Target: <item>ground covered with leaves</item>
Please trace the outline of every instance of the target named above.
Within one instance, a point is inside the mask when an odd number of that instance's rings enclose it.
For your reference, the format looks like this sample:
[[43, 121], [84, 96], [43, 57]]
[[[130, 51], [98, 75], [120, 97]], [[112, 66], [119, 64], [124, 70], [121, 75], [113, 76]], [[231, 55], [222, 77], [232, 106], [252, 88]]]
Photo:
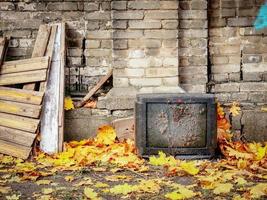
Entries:
[[[171, 199], [231, 199], [235, 200], [246, 199], [267, 199], [267, 143], [246, 143], [239, 141], [232, 141], [231, 127], [222, 108], [218, 105], [218, 137], [219, 147], [224, 159], [210, 160], [198, 160], [188, 161], [176, 159], [161, 152], [156, 156], [151, 156], [147, 161], [137, 156], [134, 144], [131, 140], [117, 141], [114, 129], [108, 125], [100, 128], [96, 138], [87, 140], [68, 142], [65, 146], [65, 151], [54, 155], [47, 155], [41, 152], [34, 159], [26, 161], [8, 156], [0, 155], [0, 199], [14, 200], [21, 199], [38, 199], [42, 200], [65, 199]], [[235, 104], [230, 111], [233, 116], [238, 114], [240, 108]]]

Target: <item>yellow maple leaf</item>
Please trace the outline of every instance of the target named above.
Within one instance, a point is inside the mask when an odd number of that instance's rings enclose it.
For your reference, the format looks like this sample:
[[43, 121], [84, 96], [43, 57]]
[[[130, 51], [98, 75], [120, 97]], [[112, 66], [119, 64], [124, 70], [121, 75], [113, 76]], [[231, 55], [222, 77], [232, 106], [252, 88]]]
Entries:
[[263, 196], [267, 195], [267, 183], [260, 183], [256, 185], [252, 187], [251, 186], [250, 193], [252, 198], [259, 198]]
[[261, 111], [266, 112], [267, 112], [267, 107], [263, 107], [262, 106]]
[[221, 183], [217, 184], [214, 190], [213, 189], [214, 194], [220, 194], [229, 193], [233, 187], [234, 186], [230, 183]]
[[110, 189], [110, 193], [117, 195], [117, 194], [121, 194], [126, 195], [132, 192], [137, 190], [137, 187], [134, 185], [130, 185], [126, 183], [125, 184], [119, 185], [117, 185]]
[[36, 184], [39, 185], [47, 185], [52, 183], [52, 181], [50, 180], [40, 180], [36, 181]]
[[195, 191], [190, 190], [185, 187], [182, 187], [170, 193], [168, 193], [164, 196], [169, 199], [174, 200], [186, 199], [191, 198], [197, 195], [197, 193], [193, 192]]
[[149, 193], [157, 193], [159, 192], [161, 187], [160, 186], [158, 182], [158, 180], [141, 180], [140, 184], [137, 186], [138, 188], [137, 190]]
[[97, 193], [92, 189], [88, 187], [84, 188], [84, 195], [88, 198], [92, 200], [98, 200], [102, 198], [99, 198]]
[[53, 198], [49, 195], [41, 195], [43, 196], [39, 196], [38, 199], [39, 200], [52, 200]]
[[228, 153], [229, 156], [233, 156], [237, 158], [250, 159], [254, 158], [253, 157], [253, 155], [249, 153], [245, 152], [240, 152], [230, 147], [226, 146], [224, 147], [227, 149]]
[[65, 178], [64, 179], [69, 182], [71, 182], [75, 179], [74, 178], [73, 176], [65, 176]]
[[173, 156], [169, 156], [167, 157], [165, 153], [161, 151], [158, 153], [159, 155], [158, 157], [154, 156], [149, 157], [149, 164], [157, 166], [161, 166], [165, 165], [170, 166], [177, 166], [178, 162]]
[[71, 97], [69, 96], [67, 97], [65, 97], [64, 100], [64, 108], [65, 110], [69, 110], [74, 109], [74, 105]]
[[14, 194], [11, 196], [6, 196], [6, 199], [9, 200], [19, 200], [21, 195], [19, 194]]
[[261, 160], [265, 157], [267, 149], [267, 145], [263, 147], [258, 147], [256, 155], [256, 160]]
[[195, 175], [199, 173], [199, 169], [196, 167], [194, 162], [182, 162], [180, 165], [181, 168], [189, 174], [191, 175]]
[[105, 183], [99, 182], [97, 182], [94, 186], [97, 188], [104, 188], [109, 187], [109, 185]]
[[238, 115], [239, 115], [239, 114], [241, 110], [241, 109], [238, 102], [233, 102], [231, 108], [230, 107], [230, 112], [234, 117]]
[[106, 125], [103, 126], [98, 129], [97, 138], [96, 138], [98, 143], [106, 145], [110, 145], [114, 143], [116, 138], [116, 133], [113, 127]]
[[235, 184], [236, 183], [239, 185], [243, 185], [247, 183], [247, 182], [243, 177], [239, 177], [235, 180]]
[[42, 193], [47, 195], [48, 194], [54, 193], [53, 192], [53, 188], [43, 188], [42, 191]]

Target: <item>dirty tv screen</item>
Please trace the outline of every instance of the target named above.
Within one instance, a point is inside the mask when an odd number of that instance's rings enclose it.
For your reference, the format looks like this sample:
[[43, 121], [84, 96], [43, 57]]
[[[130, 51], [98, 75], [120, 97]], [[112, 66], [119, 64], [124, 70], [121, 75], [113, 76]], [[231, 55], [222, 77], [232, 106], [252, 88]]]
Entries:
[[214, 157], [217, 142], [216, 105], [215, 99], [214, 95], [208, 94], [138, 94], [135, 106], [135, 134], [138, 153], [144, 157], [151, 155], [157, 155], [159, 151], [184, 159], [204, 158], [203, 159]]

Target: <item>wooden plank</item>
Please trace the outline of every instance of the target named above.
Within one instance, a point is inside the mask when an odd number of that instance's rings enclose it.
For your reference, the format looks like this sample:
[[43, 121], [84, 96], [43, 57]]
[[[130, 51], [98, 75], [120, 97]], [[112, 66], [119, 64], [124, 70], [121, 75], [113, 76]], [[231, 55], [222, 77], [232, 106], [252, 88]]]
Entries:
[[44, 97], [44, 92], [29, 91], [27, 90], [4, 87], [1, 87], [0, 85], [0, 99], [3, 100], [13, 101], [15, 102], [26, 103], [30, 104], [39, 105], [42, 103], [43, 95]]
[[13, 115], [4, 113], [0, 113], [0, 126], [2, 126], [16, 129], [33, 133], [35, 133], [39, 124], [40, 120], [36, 119], [32, 119], [30, 118]]
[[47, 85], [45, 94], [43, 102], [43, 105], [41, 117], [41, 131], [40, 129], [41, 137], [40, 146], [43, 151], [47, 153], [54, 153], [58, 152], [58, 134], [59, 136], [58, 129], [59, 123], [58, 119], [59, 101], [59, 95], [60, 91], [59, 87], [60, 75], [60, 48], [61, 38], [60, 40], [61, 32], [61, 27], [59, 23], [56, 33], [52, 59], [50, 69], [50, 74], [47, 81]]
[[0, 86], [3, 85], [19, 84], [22, 83], [30, 83], [35, 82], [42, 81], [46, 80], [46, 69], [42, 70], [40, 70], [24, 72], [8, 74], [0, 75]]
[[66, 50], [65, 31], [66, 30], [65, 23], [63, 23], [61, 24], [62, 28], [61, 33], [61, 38], [60, 57], [60, 70], [59, 89], [59, 118], [58, 116], [59, 126], [58, 146], [58, 150], [59, 152], [63, 151], [64, 135], [64, 106], [65, 88], [65, 68]]
[[25, 159], [27, 159], [29, 156], [32, 148], [31, 147], [27, 147], [20, 145], [12, 143], [6, 141], [0, 140], [0, 153], [1, 153], [9, 155], [20, 158]]
[[41, 106], [39, 105], [32, 105], [23, 103], [19, 103], [8, 101], [0, 100], [0, 112], [6, 113], [13, 114], [21, 116], [29, 117], [34, 118], [39, 118], [41, 110]]
[[100, 79], [100, 80], [97, 84], [97, 85], [92, 88], [89, 92], [81, 101], [76, 104], [76, 107], [81, 107], [96, 93], [102, 86], [112, 75], [112, 70], [110, 70], [107, 75], [106, 75]]
[[[48, 43], [49, 38], [51, 30], [51, 27], [47, 25], [40, 25], [37, 36], [34, 47], [32, 55], [33, 59], [35, 57], [39, 57], [44, 56]], [[23, 89], [32, 90], [34, 90], [35, 86], [35, 83], [30, 83], [32, 84], [28, 84], [24, 85]]]
[[3, 64], [3, 65], [8, 66], [23, 64], [36, 63], [45, 61], [49, 58], [46, 58], [49, 56], [42, 56], [38, 57], [32, 58], [17, 60], [9, 61], [5, 61]]
[[37, 59], [26, 59], [26, 61], [22, 60], [19, 60], [22, 62], [16, 61], [17, 62], [12, 61], [13, 64], [8, 63], [10, 62], [5, 62], [2, 66], [0, 72], [1, 75], [5, 74], [16, 73], [21, 72], [38, 70], [43, 69], [47, 69], [48, 67], [48, 65], [49, 57], [40, 57]]
[[[4, 38], [0, 38], [0, 67], [4, 61], [4, 59], [7, 47], [7, 41], [8, 41], [6, 37], [2, 37]], [[1, 66], [0, 68], [1, 70]]]
[[36, 138], [36, 134], [15, 129], [5, 127], [1, 126], [0, 127], [0, 140], [9, 141], [9, 142], [19, 144], [24, 146], [31, 147], [35, 138]]
[[[52, 58], [54, 45], [55, 41], [55, 38], [57, 29], [57, 25], [53, 25], [52, 27], [50, 36], [46, 51], [45, 56], [49, 56], [48, 57]], [[47, 81], [44, 81], [40, 83], [40, 87], [39, 91], [45, 91], [47, 83]], [[48, 65], [47, 76], [48, 77], [50, 72], [51, 58], [50, 60]]]
[[32, 57], [39, 57], [44, 55], [46, 50], [50, 34], [51, 30], [51, 26], [45, 25], [40, 25], [37, 36], [36, 40], [32, 54]]

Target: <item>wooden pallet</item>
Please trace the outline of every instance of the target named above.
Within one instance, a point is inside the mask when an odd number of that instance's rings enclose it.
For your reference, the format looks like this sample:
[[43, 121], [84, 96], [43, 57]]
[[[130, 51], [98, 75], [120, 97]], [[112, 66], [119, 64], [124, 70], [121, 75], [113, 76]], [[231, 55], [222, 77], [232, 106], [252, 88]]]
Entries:
[[[0, 151], [2, 153], [25, 159], [30, 155], [34, 142], [39, 131], [40, 124], [42, 118], [42, 125], [46, 122], [52, 123], [55, 119], [57, 122], [57, 148], [55, 152], [61, 151], [63, 146], [64, 114], [63, 106], [64, 98], [64, 76], [65, 54], [65, 25], [57, 24], [52, 25], [42, 25], [40, 26], [31, 59], [20, 60], [16, 61], [4, 62], [0, 69]], [[57, 94], [57, 102], [53, 101], [57, 106], [56, 118], [46, 114], [46, 110], [51, 104], [48, 98], [52, 98]], [[18, 89], [7, 87], [1, 87], [2, 86], [17, 84], [24, 84], [23, 89]], [[56, 49], [58, 44], [56, 40], [57, 34], [60, 34], [60, 50]], [[50, 141], [53, 142], [51, 135], [55, 134], [50, 130], [45, 131], [45, 135], [50, 135]], [[50, 77], [58, 76], [58, 82], [53, 82]], [[52, 92], [48, 89], [56, 84], [57, 89]], [[47, 121], [43, 121], [44, 117]], [[46, 92], [46, 97], [44, 97]]]

